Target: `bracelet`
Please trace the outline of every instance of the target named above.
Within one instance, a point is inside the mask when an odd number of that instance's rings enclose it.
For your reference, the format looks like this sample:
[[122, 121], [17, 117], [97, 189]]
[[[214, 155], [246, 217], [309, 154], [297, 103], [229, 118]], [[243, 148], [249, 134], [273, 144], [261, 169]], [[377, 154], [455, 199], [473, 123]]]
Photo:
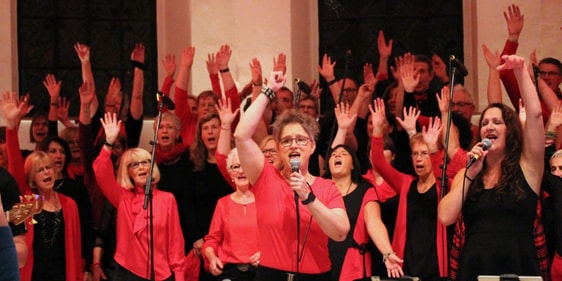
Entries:
[[270, 88], [266, 86], [264, 88], [263, 86], [260, 93], [265, 95], [271, 102], [276, 96], [275, 92]]
[[393, 255], [391, 254], [396, 254], [394, 253], [396, 252], [393, 251], [389, 252], [383, 255], [382, 260], [383, 263], [385, 263], [389, 256]]
[[94, 268], [99, 267], [101, 267], [101, 263], [99, 262], [93, 262], [90, 268], [90, 269], [93, 273], [94, 269]]
[[332, 80], [327, 82], [327, 85], [330, 86], [331, 86], [337, 82], [337, 79], [335, 78]]
[[409, 137], [411, 137], [417, 133], [417, 131], [415, 130], [408, 130], [407, 133]]
[[107, 142], [107, 140], [104, 140], [104, 141], [103, 145], [107, 146], [111, 148], [114, 148], [115, 144], [110, 144], [112, 143]]
[[302, 200], [302, 204], [305, 205], [306, 205], [315, 201], [316, 197], [314, 193], [311, 190], [308, 195], [306, 199], [304, 200]]
[[546, 131], [545, 134], [545, 138], [548, 139], [556, 139], [557, 137], [557, 133], [555, 132], [550, 131]]
[[465, 175], [465, 178], [470, 181], [473, 182], [473, 179], [471, 178], [467, 175]]
[[228, 68], [220, 69], [219, 72], [221, 73], [225, 73], [229, 72], [229, 68], [227, 67]]
[[144, 71], [146, 67], [145, 64], [134, 60], [130, 60], [130, 62], [133, 68], [138, 68]]
[[60, 106], [58, 105], [60, 104], [56, 103], [51, 102], [50, 105], [56, 107]]

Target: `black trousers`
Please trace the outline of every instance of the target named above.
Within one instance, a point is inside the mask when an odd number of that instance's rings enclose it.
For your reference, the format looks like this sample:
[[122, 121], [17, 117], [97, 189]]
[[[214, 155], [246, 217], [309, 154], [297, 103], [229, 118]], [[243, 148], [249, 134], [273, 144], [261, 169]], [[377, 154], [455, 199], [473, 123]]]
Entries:
[[224, 281], [228, 280], [237, 281], [254, 281], [256, 274], [256, 267], [254, 267], [249, 264], [226, 264], [223, 269], [223, 273], [218, 276], [218, 281]]
[[325, 281], [331, 279], [331, 275], [329, 271], [324, 273], [314, 274], [309, 274], [299, 273], [297, 278], [297, 274], [293, 272], [288, 272], [266, 267], [259, 265], [257, 275], [255, 280], [258, 281], [319, 281]]

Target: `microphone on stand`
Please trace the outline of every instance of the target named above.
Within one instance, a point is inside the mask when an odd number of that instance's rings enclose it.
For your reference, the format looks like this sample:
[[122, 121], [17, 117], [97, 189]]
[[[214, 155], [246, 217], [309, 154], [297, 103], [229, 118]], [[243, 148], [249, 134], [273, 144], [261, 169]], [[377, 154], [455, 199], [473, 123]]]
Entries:
[[464, 64], [453, 55], [450, 55], [450, 59], [453, 65], [455, 65], [457, 70], [456, 74], [463, 76], [463, 77], [468, 75], [468, 71]]
[[156, 98], [158, 102], [162, 102], [163, 105], [170, 110], [174, 110], [175, 109], [175, 105], [173, 101], [167, 96], [162, 93], [163, 92], [158, 91], [156, 94]]
[[311, 89], [308, 84], [298, 78], [296, 78], [295, 81], [299, 89], [306, 94], [310, 94], [312, 90]]
[[[492, 145], [492, 141], [487, 138], [484, 138], [482, 141], [482, 147], [483, 151], [485, 151], [489, 149]], [[480, 158], [480, 155], [477, 155], [477, 154], [473, 156], [472, 155], [468, 162], [466, 168], [468, 169], [474, 162]]]

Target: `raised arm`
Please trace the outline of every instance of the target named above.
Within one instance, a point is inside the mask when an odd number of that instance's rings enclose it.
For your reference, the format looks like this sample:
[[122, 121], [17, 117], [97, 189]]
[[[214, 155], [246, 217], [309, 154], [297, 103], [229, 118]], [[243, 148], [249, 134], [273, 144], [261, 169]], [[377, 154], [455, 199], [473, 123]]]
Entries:
[[[221, 127], [217, 146], [216, 153], [224, 156], [228, 155], [231, 149], [232, 145], [232, 125], [236, 117], [239, 112], [239, 108], [232, 112], [230, 101], [228, 98], [223, 102], [222, 98], [215, 106], [217, 112], [221, 121]], [[235, 186], [231, 179], [230, 175], [227, 169], [226, 162], [218, 159], [225, 159], [221, 157], [216, 157], [219, 170], [228, 183], [235, 189]]]
[[174, 81], [174, 76], [176, 69], [176, 62], [175, 55], [169, 54], [167, 54], [164, 59], [161, 60], [165, 73], [165, 78], [162, 85], [161, 90], [164, 94], [170, 96], [171, 92], [171, 88]]
[[60, 90], [62, 81], [56, 81], [54, 74], [47, 74], [43, 83], [44, 86], [49, 94], [50, 98], [50, 105], [48, 115], [48, 121], [57, 121], [57, 110], [59, 106], [60, 98]]
[[[450, 91], [449, 86], [444, 86], [441, 91], [441, 94], [436, 94], [436, 96], [441, 114], [441, 119], [444, 123], [449, 117], [449, 112], [450, 102], [449, 95]], [[448, 143], [447, 148], [448, 146], [447, 154], [449, 159], [453, 159], [454, 156], [460, 148], [459, 134], [458, 129], [452, 121], [450, 124], [450, 131]], [[445, 140], [446, 134], [441, 134], [442, 136], [443, 143], [445, 146]]]
[[[139, 67], [134, 67], [133, 83], [132, 92], [129, 111], [130, 111], [131, 115], [135, 120], [139, 120], [143, 114], [143, 98], [144, 76], [144, 72], [143, 68]], [[131, 61], [137, 62], [134, 64], [144, 65], [145, 59], [145, 47], [142, 43], [137, 43], [131, 54]]]
[[383, 77], [388, 77], [388, 61], [392, 53], [393, 41], [394, 40], [390, 39], [387, 44], [385, 39], [384, 32], [380, 29], [377, 39], [377, 46], [379, 54], [379, 63], [376, 78]]
[[222, 45], [216, 55], [216, 61], [225, 92], [227, 92], [233, 88], [235, 88], [235, 83], [229, 68], [228, 65], [232, 52], [229, 45], [227, 43], [226, 45]]
[[544, 146], [545, 135], [540, 102], [537, 93], [527, 70], [524, 58], [513, 55], [508, 56], [504, 56], [505, 63], [497, 68], [501, 69], [513, 69], [514, 73], [517, 78], [518, 86], [521, 91], [522, 99], [526, 114], [526, 121], [523, 128], [523, 134], [524, 142], [523, 151], [520, 162], [522, 167], [523, 172], [529, 184], [538, 195], [540, 188], [544, 164], [543, 160], [545, 147]]
[[357, 117], [357, 113], [352, 115], [349, 109], [349, 105], [344, 102], [336, 105], [334, 110], [338, 126], [338, 129], [334, 138], [331, 145], [331, 149], [332, 149], [341, 144], [348, 144], [350, 147], [353, 146], [347, 143], [351, 142], [354, 143], [355, 151], [357, 148], [357, 141], [353, 132], [349, 133], [350, 127], [353, 131], [353, 125]]
[[242, 116], [234, 134], [235, 141], [238, 151], [241, 165], [245, 168], [245, 173], [251, 184], [255, 184], [257, 180], [262, 172], [264, 163], [264, 157], [258, 145], [253, 141], [252, 137], [261, 121], [262, 116], [271, 99], [274, 99], [274, 92], [282, 87], [286, 78], [280, 71], [273, 71], [268, 80], [267, 87], [262, 88], [262, 93], [252, 103], [252, 104]]
[[339, 83], [335, 76], [334, 69], [336, 62], [331, 59], [327, 54], [324, 54], [322, 61], [322, 65], [318, 66], [318, 70], [320, 74], [326, 81], [328, 85], [333, 99], [335, 103], [338, 103], [341, 89], [341, 84], [340, 86], [341, 80]]
[[487, 93], [488, 103], [502, 103], [502, 98], [501, 83], [500, 74], [497, 68], [501, 63], [498, 51], [492, 53], [484, 43], [482, 46], [484, 56], [486, 60], [488, 67], [488, 76]]
[[[91, 62], [90, 57], [90, 47], [84, 44], [77, 42], [74, 46], [77, 55], [81, 63], [82, 79], [83, 82], [88, 82], [88, 83], [95, 94], [95, 82], [92, 70]], [[93, 115], [98, 109], [99, 103], [97, 97], [92, 103], [90, 111]]]
[[411, 137], [417, 133], [416, 128], [417, 121], [421, 113], [422, 112], [418, 110], [414, 107], [412, 106], [407, 109], [405, 106], [403, 109], [403, 113], [404, 119], [403, 119], [399, 117], [395, 117], [397, 121], [403, 129], [407, 132], [408, 136]]

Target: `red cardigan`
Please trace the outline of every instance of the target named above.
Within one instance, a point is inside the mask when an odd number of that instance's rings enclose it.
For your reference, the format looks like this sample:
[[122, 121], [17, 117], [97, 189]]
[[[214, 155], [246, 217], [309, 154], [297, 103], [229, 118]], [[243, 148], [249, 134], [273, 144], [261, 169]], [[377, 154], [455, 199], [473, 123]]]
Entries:
[[[65, 245], [66, 281], [82, 281], [85, 262], [82, 258], [80, 225], [78, 211], [76, 203], [70, 198], [59, 193], [57, 193], [63, 210]], [[6, 142], [9, 165], [9, 170], [16, 180], [20, 188], [20, 194], [32, 194], [32, 190], [28, 185], [25, 175], [23, 161], [21, 154], [17, 132], [15, 129], [6, 129]], [[24, 267], [20, 269], [21, 281], [27, 281], [31, 280], [34, 259], [33, 250], [34, 229], [33, 224], [26, 223], [28, 227], [28, 232], [26, 236], [26, 242], [28, 250], [28, 258]]]

